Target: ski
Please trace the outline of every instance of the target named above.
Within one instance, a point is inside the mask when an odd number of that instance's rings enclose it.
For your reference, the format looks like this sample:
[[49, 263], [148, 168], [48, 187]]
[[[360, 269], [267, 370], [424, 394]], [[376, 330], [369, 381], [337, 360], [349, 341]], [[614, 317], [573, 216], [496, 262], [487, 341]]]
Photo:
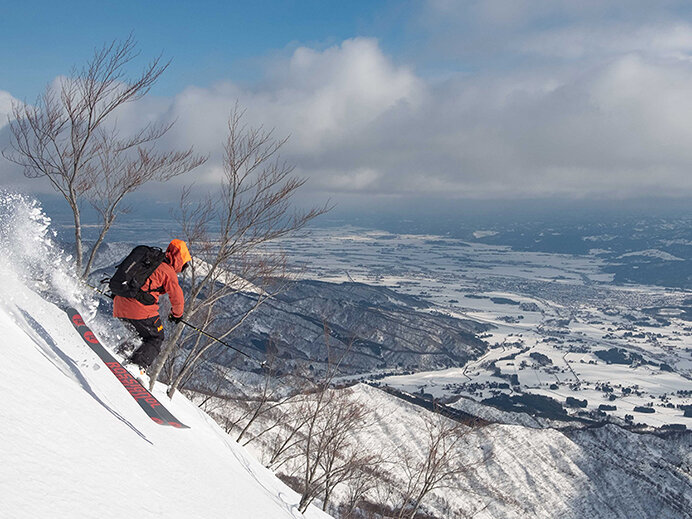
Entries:
[[121, 363], [103, 347], [94, 334], [86, 325], [79, 311], [73, 308], [67, 308], [66, 311], [73, 325], [85, 342], [98, 356], [127, 390], [151, 420], [160, 425], [166, 425], [178, 428], [189, 428], [174, 417], [139, 381], [135, 379]]

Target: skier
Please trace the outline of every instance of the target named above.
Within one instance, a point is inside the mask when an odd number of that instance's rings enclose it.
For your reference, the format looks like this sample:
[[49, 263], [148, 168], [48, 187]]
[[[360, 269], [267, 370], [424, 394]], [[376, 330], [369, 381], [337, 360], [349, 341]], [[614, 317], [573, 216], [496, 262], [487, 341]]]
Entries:
[[142, 297], [125, 297], [118, 295], [114, 295], [113, 316], [130, 324], [141, 338], [142, 344], [134, 351], [129, 360], [140, 367], [141, 372], [146, 371], [159, 353], [164, 339], [163, 326], [160, 319], [158, 301], [160, 294], [168, 294], [171, 305], [171, 311], [168, 317], [169, 321], [177, 323], [182, 319], [184, 308], [184, 298], [182, 290], [178, 282], [177, 275], [188, 267], [191, 257], [185, 242], [178, 239], [173, 239], [167, 248], [163, 260], [148, 277], [141, 287], [141, 292], [153, 296], [146, 301], [154, 301], [147, 304], [142, 302]]

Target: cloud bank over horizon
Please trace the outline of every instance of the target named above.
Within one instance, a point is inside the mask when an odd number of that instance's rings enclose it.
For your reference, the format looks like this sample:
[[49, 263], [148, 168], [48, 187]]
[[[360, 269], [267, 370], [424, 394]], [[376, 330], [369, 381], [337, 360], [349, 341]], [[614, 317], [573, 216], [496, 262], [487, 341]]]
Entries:
[[[583, 198], [692, 197], [692, 147], [688, 142], [692, 129], [692, 24], [636, 1], [628, 15], [610, 12], [622, 2], [614, 2], [604, 20], [604, 7], [589, 1], [555, 11], [555, 2], [527, 1], [448, 2], [439, 0], [427, 3], [414, 30], [428, 32], [428, 51], [448, 61], [446, 74], [426, 73], [417, 58], [407, 59], [387, 53], [379, 39], [358, 36], [323, 48], [301, 46], [267, 65], [262, 78], [249, 84], [229, 80], [206, 86], [189, 86], [172, 98], [150, 97], [128, 106], [117, 115], [125, 130], [153, 120], [178, 120], [165, 144], [194, 148], [211, 156], [210, 162], [187, 178], [201, 184], [210, 183], [221, 174], [220, 155], [228, 114], [237, 100], [246, 111], [247, 124], [275, 128], [276, 137], [290, 136], [281, 156], [296, 167], [297, 174], [311, 178], [305, 190], [326, 195], [464, 198], [529, 198], [552, 197]], [[513, 62], [465, 71], [462, 65], [481, 58], [468, 56], [481, 42], [483, 49], [495, 48], [495, 60]], [[27, 185], [15, 169], [2, 162], [0, 172], [4, 181]], [[11, 94], [0, 90], [0, 117], [9, 112]], [[479, 25], [467, 35], [458, 34], [470, 18]], [[7, 128], [0, 123], [0, 147], [7, 144]], [[482, 37], [483, 30], [500, 33]]]

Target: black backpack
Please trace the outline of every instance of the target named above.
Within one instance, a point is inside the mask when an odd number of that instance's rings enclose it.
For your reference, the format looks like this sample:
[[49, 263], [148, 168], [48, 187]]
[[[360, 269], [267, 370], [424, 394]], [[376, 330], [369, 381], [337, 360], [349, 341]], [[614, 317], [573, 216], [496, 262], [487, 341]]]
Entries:
[[161, 287], [147, 291], [141, 289], [148, 278], [165, 259], [165, 254], [160, 248], [141, 245], [135, 247], [117, 268], [116, 272], [110, 279], [108, 283], [109, 288], [113, 295], [135, 299], [145, 305], [154, 305], [157, 299], [148, 292], [161, 291]]

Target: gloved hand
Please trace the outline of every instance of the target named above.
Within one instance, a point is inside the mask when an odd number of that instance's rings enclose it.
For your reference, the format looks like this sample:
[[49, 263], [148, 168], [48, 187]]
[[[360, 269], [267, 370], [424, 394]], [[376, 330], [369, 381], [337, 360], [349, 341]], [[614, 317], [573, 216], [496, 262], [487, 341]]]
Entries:
[[177, 317], [172, 314], [172, 313], [168, 315], [168, 320], [171, 322], [176, 323], [176, 324], [181, 322], [182, 320], [182, 316]]

